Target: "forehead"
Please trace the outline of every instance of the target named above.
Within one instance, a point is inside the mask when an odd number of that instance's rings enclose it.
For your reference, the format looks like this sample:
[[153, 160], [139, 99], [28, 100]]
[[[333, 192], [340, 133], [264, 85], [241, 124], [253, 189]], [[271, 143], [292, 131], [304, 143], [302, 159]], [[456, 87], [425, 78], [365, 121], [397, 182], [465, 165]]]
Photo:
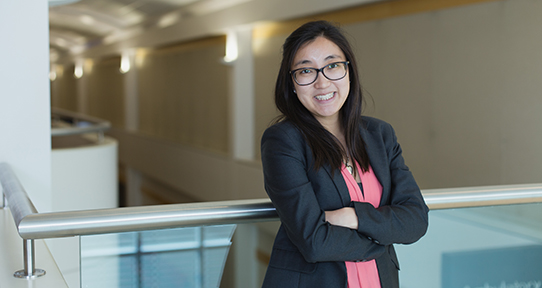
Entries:
[[306, 64], [319, 64], [324, 63], [330, 60], [345, 60], [344, 54], [340, 48], [333, 42], [324, 37], [320, 36], [313, 40], [302, 45], [295, 55], [293, 61], [292, 65], [295, 66]]

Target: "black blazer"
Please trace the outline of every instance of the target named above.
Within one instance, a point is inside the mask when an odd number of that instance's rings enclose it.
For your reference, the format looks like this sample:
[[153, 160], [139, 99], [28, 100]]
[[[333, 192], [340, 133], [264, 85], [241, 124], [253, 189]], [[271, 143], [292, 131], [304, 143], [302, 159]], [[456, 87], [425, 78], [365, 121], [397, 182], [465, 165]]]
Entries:
[[[263, 134], [261, 146], [265, 188], [276, 209], [281, 221], [281, 225], [276, 236], [267, 272], [262, 287], [347, 287], [346, 267], [343, 261], [363, 261], [376, 259], [381, 281], [382, 288], [399, 288], [398, 275], [399, 266], [392, 243], [414, 243], [425, 234], [428, 223], [428, 210], [413, 176], [404, 162], [400, 146], [397, 142], [394, 130], [388, 123], [374, 118], [363, 117], [363, 127], [360, 132], [365, 142], [371, 166], [383, 189], [380, 207], [375, 209], [370, 203], [352, 202], [345, 182], [339, 170], [332, 172], [329, 165], [315, 171], [312, 153], [301, 132], [290, 121], [284, 121], [270, 127]], [[359, 219], [358, 231], [329, 224], [325, 219], [324, 211], [338, 209], [347, 206], [354, 207]]]

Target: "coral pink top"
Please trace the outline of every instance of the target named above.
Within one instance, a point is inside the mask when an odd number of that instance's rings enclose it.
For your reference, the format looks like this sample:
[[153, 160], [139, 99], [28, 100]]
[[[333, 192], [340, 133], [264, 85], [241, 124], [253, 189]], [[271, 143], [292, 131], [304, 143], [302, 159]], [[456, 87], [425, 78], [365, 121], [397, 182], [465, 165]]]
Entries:
[[[363, 193], [354, 178], [346, 168], [347, 167], [343, 165], [341, 172], [348, 188], [350, 196], [352, 201], [365, 202], [372, 204], [376, 208], [378, 209], [382, 194], [382, 187], [375, 175], [371, 167], [369, 167], [369, 171], [360, 175]], [[375, 259], [370, 261], [360, 262], [345, 262], [347, 271], [348, 288], [381, 288], [380, 279]], [[362, 171], [358, 163], [356, 163], [357, 171]]]

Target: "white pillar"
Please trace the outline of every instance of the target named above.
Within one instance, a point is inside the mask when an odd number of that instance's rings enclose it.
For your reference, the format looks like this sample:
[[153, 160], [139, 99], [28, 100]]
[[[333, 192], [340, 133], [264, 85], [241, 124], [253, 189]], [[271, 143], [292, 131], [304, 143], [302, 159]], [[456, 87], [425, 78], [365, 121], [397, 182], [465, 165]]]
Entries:
[[39, 212], [48, 212], [52, 209], [51, 200], [51, 150], [50, 117], [49, 47], [48, 2], [40, 0], [29, 0], [25, 1], [0, 1], [0, 38], [2, 42], [0, 49], [0, 161], [9, 163]]
[[[225, 61], [231, 61], [226, 63], [232, 66], [231, 87], [231, 104], [230, 108], [231, 122], [231, 147], [232, 155], [235, 160], [242, 160], [253, 161], [255, 153], [254, 146], [255, 109], [254, 104], [254, 63], [252, 47], [252, 26], [242, 26], [229, 31], [227, 35], [227, 48]], [[256, 261], [257, 227], [251, 224], [237, 225], [234, 237], [232, 250], [234, 262], [234, 287], [245, 287], [258, 287], [258, 271]], [[233, 183], [234, 190], [238, 187], [237, 183]], [[238, 50], [231, 54], [229, 49]]]
[[231, 144], [233, 157], [237, 159], [253, 161], [254, 155], [254, 118], [254, 70], [252, 44], [252, 27], [245, 27], [243, 26], [235, 29], [229, 33], [230, 37], [234, 37], [236, 39], [238, 54], [238, 58], [229, 64], [233, 67], [232, 75], [231, 111], [232, 123], [232, 140]]

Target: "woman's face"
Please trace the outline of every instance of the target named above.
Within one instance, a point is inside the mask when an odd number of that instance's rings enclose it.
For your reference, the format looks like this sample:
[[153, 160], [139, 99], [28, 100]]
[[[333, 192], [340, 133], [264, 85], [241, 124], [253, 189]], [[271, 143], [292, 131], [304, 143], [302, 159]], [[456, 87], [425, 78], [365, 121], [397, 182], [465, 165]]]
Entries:
[[[304, 86], [298, 85], [294, 80], [294, 85], [296, 92], [298, 98], [305, 108], [325, 127], [332, 125], [338, 120], [339, 112], [349, 94], [350, 84], [348, 72], [344, 78], [333, 81], [325, 78], [320, 71], [314, 83]], [[306, 43], [299, 49], [294, 58], [291, 70], [302, 68], [321, 68], [335, 62], [346, 61], [345, 55], [339, 47], [329, 40], [323, 37], [318, 37], [314, 41]]]

